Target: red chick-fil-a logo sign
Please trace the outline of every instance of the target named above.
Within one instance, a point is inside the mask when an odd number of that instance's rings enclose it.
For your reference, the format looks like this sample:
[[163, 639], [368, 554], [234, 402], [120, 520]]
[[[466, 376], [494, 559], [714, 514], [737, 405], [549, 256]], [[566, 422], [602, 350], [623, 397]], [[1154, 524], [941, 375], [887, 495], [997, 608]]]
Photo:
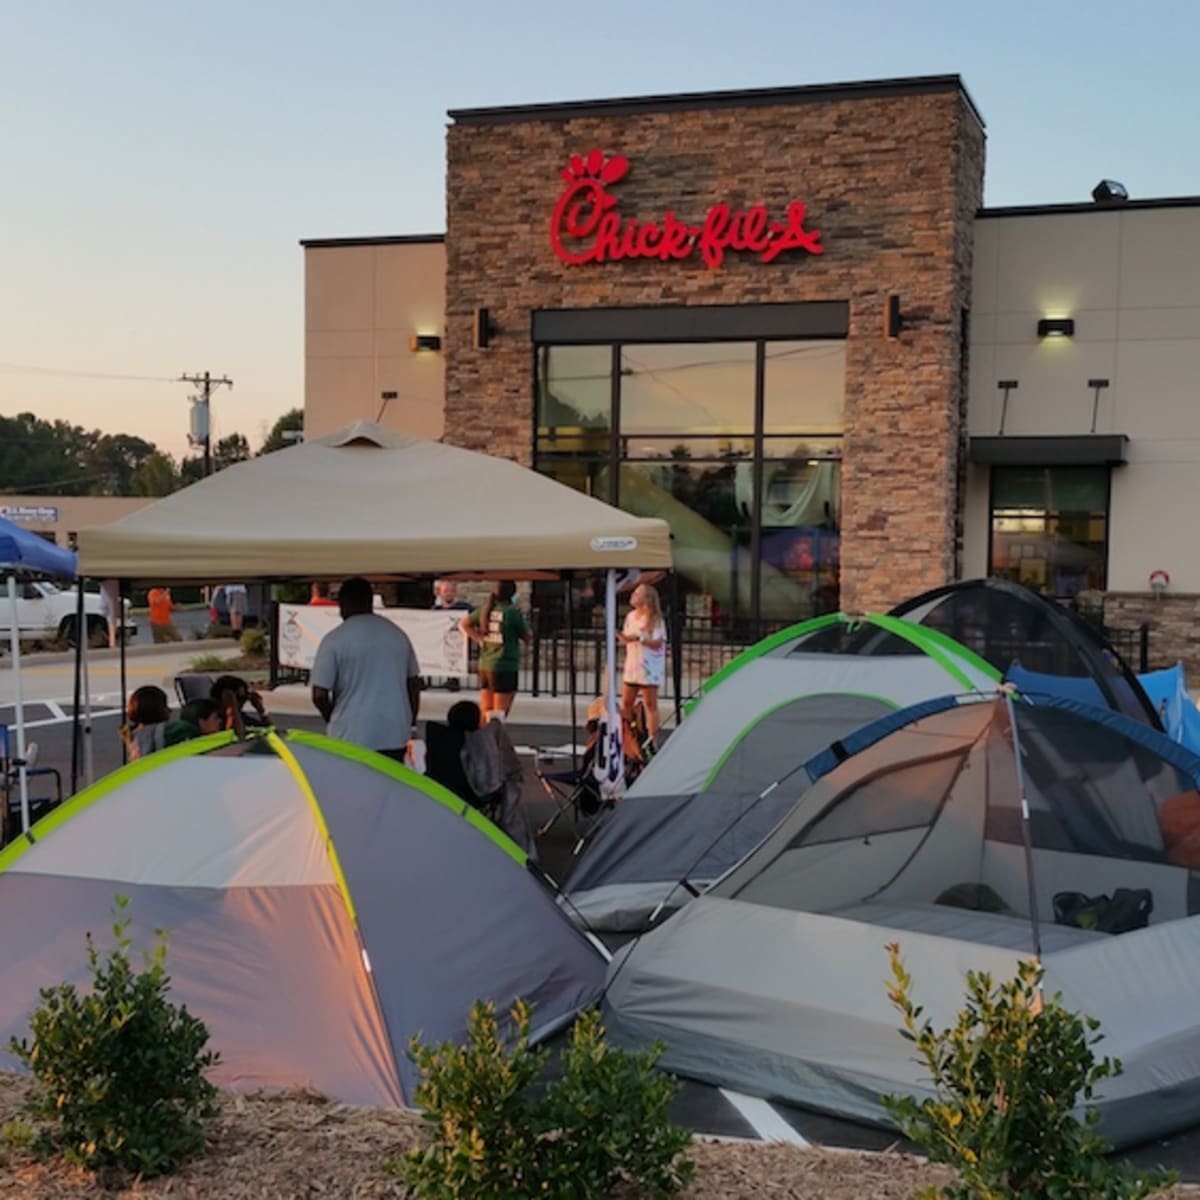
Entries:
[[640, 221], [633, 217], [623, 218], [609, 188], [625, 177], [631, 164], [620, 154], [608, 158], [597, 148], [585, 157], [574, 155], [562, 173], [566, 185], [555, 206], [550, 225], [550, 239], [557, 258], [570, 265], [637, 259], [684, 260], [698, 252], [709, 268], [721, 267], [728, 251], [755, 253], [764, 264], [789, 251], [823, 254], [819, 231], [804, 228], [807, 207], [800, 200], [789, 203], [781, 220], [772, 220], [766, 206], [759, 204], [741, 210], [723, 202], [711, 206], [699, 224], [691, 224], [668, 209], [659, 220]]

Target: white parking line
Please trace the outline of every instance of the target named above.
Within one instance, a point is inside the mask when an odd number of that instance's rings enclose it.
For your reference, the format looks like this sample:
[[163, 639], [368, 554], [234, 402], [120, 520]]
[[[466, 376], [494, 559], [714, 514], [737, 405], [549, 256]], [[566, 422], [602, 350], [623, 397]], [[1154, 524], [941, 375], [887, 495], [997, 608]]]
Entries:
[[[37, 720], [24, 723], [27, 730], [69, 723], [73, 720], [70, 715], [65, 714], [60, 717]], [[92, 721], [111, 716], [120, 715], [122, 711], [118, 708], [92, 711]], [[81, 724], [84, 719], [81, 712]]]
[[765, 1100], [721, 1088], [720, 1093], [738, 1112], [763, 1141], [788, 1143], [802, 1148], [809, 1148], [812, 1144], [803, 1137]]

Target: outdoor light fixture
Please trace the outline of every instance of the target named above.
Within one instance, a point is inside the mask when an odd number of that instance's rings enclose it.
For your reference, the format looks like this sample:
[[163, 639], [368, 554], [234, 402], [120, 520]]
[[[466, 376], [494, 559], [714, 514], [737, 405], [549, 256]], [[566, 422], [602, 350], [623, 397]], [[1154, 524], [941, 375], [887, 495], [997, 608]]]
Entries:
[[1128, 201], [1129, 195], [1125, 186], [1120, 182], [1109, 179], [1102, 179], [1096, 186], [1091, 193], [1093, 201], [1099, 203], [1119, 203]]
[[999, 426], [997, 431], [998, 435], [1004, 435], [1010, 391], [1018, 388], [1020, 383], [1016, 380], [1000, 380], [997, 383], [997, 388], [1003, 392], [1003, 398]]
[[1075, 324], [1073, 318], [1043, 318], [1038, 321], [1037, 328], [1037, 334], [1039, 338], [1054, 337], [1074, 337]]
[[1096, 430], [1098, 408], [1100, 396], [1100, 392], [1110, 386], [1110, 381], [1105, 378], [1094, 378], [1088, 380], [1088, 387], [1094, 390], [1090, 433], [1095, 434]]
[[441, 347], [441, 336], [434, 334], [417, 334], [410, 337], [410, 348], [413, 352], [426, 351], [439, 351]]
[[890, 339], [899, 337], [904, 327], [904, 319], [900, 306], [900, 296], [892, 294], [888, 296], [884, 314], [885, 320], [885, 336]]
[[472, 324], [472, 336], [474, 349], [479, 350], [488, 348], [492, 335], [495, 331], [495, 327], [491, 319], [489, 309], [485, 307], [478, 307], [474, 309]]

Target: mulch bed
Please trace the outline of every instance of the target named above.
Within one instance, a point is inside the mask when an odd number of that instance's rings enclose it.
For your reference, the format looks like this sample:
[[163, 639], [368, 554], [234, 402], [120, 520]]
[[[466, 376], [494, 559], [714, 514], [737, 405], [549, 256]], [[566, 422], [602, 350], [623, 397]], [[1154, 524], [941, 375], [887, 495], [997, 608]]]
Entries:
[[[171, 1197], [181, 1200], [373, 1200], [406, 1196], [404, 1185], [384, 1171], [384, 1164], [420, 1141], [424, 1126], [413, 1114], [384, 1110], [350, 1108], [313, 1096], [293, 1093], [280, 1096], [223, 1096], [220, 1113], [210, 1127], [207, 1152], [173, 1176], [150, 1181], [106, 1182], [59, 1161], [39, 1163], [20, 1151], [0, 1150], [0, 1197], [20, 1197], [24, 1200], [66, 1200]], [[796, 1149], [778, 1144], [697, 1142], [691, 1151], [698, 1168], [686, 1200], [911, 1200], [923, 1188], [945, 1181], [947, 1174], [899, 1153], [871, 1154]], [[22, 1078], [0, 1075], [0, 1124], [20, 1115], [29, 1084]], [[1200, 1197], [1200, 1188], [1180, 1187], [1168, 1194], [1174, 1197]]]

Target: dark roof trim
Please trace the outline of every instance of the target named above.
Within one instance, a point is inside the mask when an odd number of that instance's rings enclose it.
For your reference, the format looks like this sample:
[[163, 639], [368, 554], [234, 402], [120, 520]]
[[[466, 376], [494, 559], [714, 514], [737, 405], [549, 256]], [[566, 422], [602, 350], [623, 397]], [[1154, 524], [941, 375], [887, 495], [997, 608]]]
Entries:
[[564, 120], [581, 117], [628, 116], [645, 113], [797, 104], [951, 92], [960, 93], [980, 125], [984, 126], [983, 118], [959, 75], [953, 74], [791, 87], [702, 92], [482, 108], [451, 109], [448, 117], [457, 124], [490, 124], [542, 120]]
[[320, 239], [301, 239], [299, 244], [305, 248], [325, 248], [409, 244], [439, 244], [445, 242], [445, 234], [421, 234], [417, 235], [395, 235], [352, 237]]
[[1078, 466], [1117, 465], [1125, 463], [1129, 438], [1125, 435], [1042, 436], [1001, 436], [971, 437], [969, 444], [969, 458], [972, 463], [1009, 466]]
[[1110, 213], [1131, 210], [1182, 208], [1200, 207], [1200, 196], [1185, 196], [1110, 202], [1084, 202], [987, 208], [979, 209], [976, 215], [980, 219], [1019, 216], [1038, 216], [1083, 213]]
[[753, 339], [844, 339], [849, 333], [849, 303], [844, 301], [817, 301], [813, 302], [702, 306], [674, 305], [623, 308], [545, 309], [532, 311], [532, 339], [535, 344], [586, 344], [721, 341], [743, 341]]

